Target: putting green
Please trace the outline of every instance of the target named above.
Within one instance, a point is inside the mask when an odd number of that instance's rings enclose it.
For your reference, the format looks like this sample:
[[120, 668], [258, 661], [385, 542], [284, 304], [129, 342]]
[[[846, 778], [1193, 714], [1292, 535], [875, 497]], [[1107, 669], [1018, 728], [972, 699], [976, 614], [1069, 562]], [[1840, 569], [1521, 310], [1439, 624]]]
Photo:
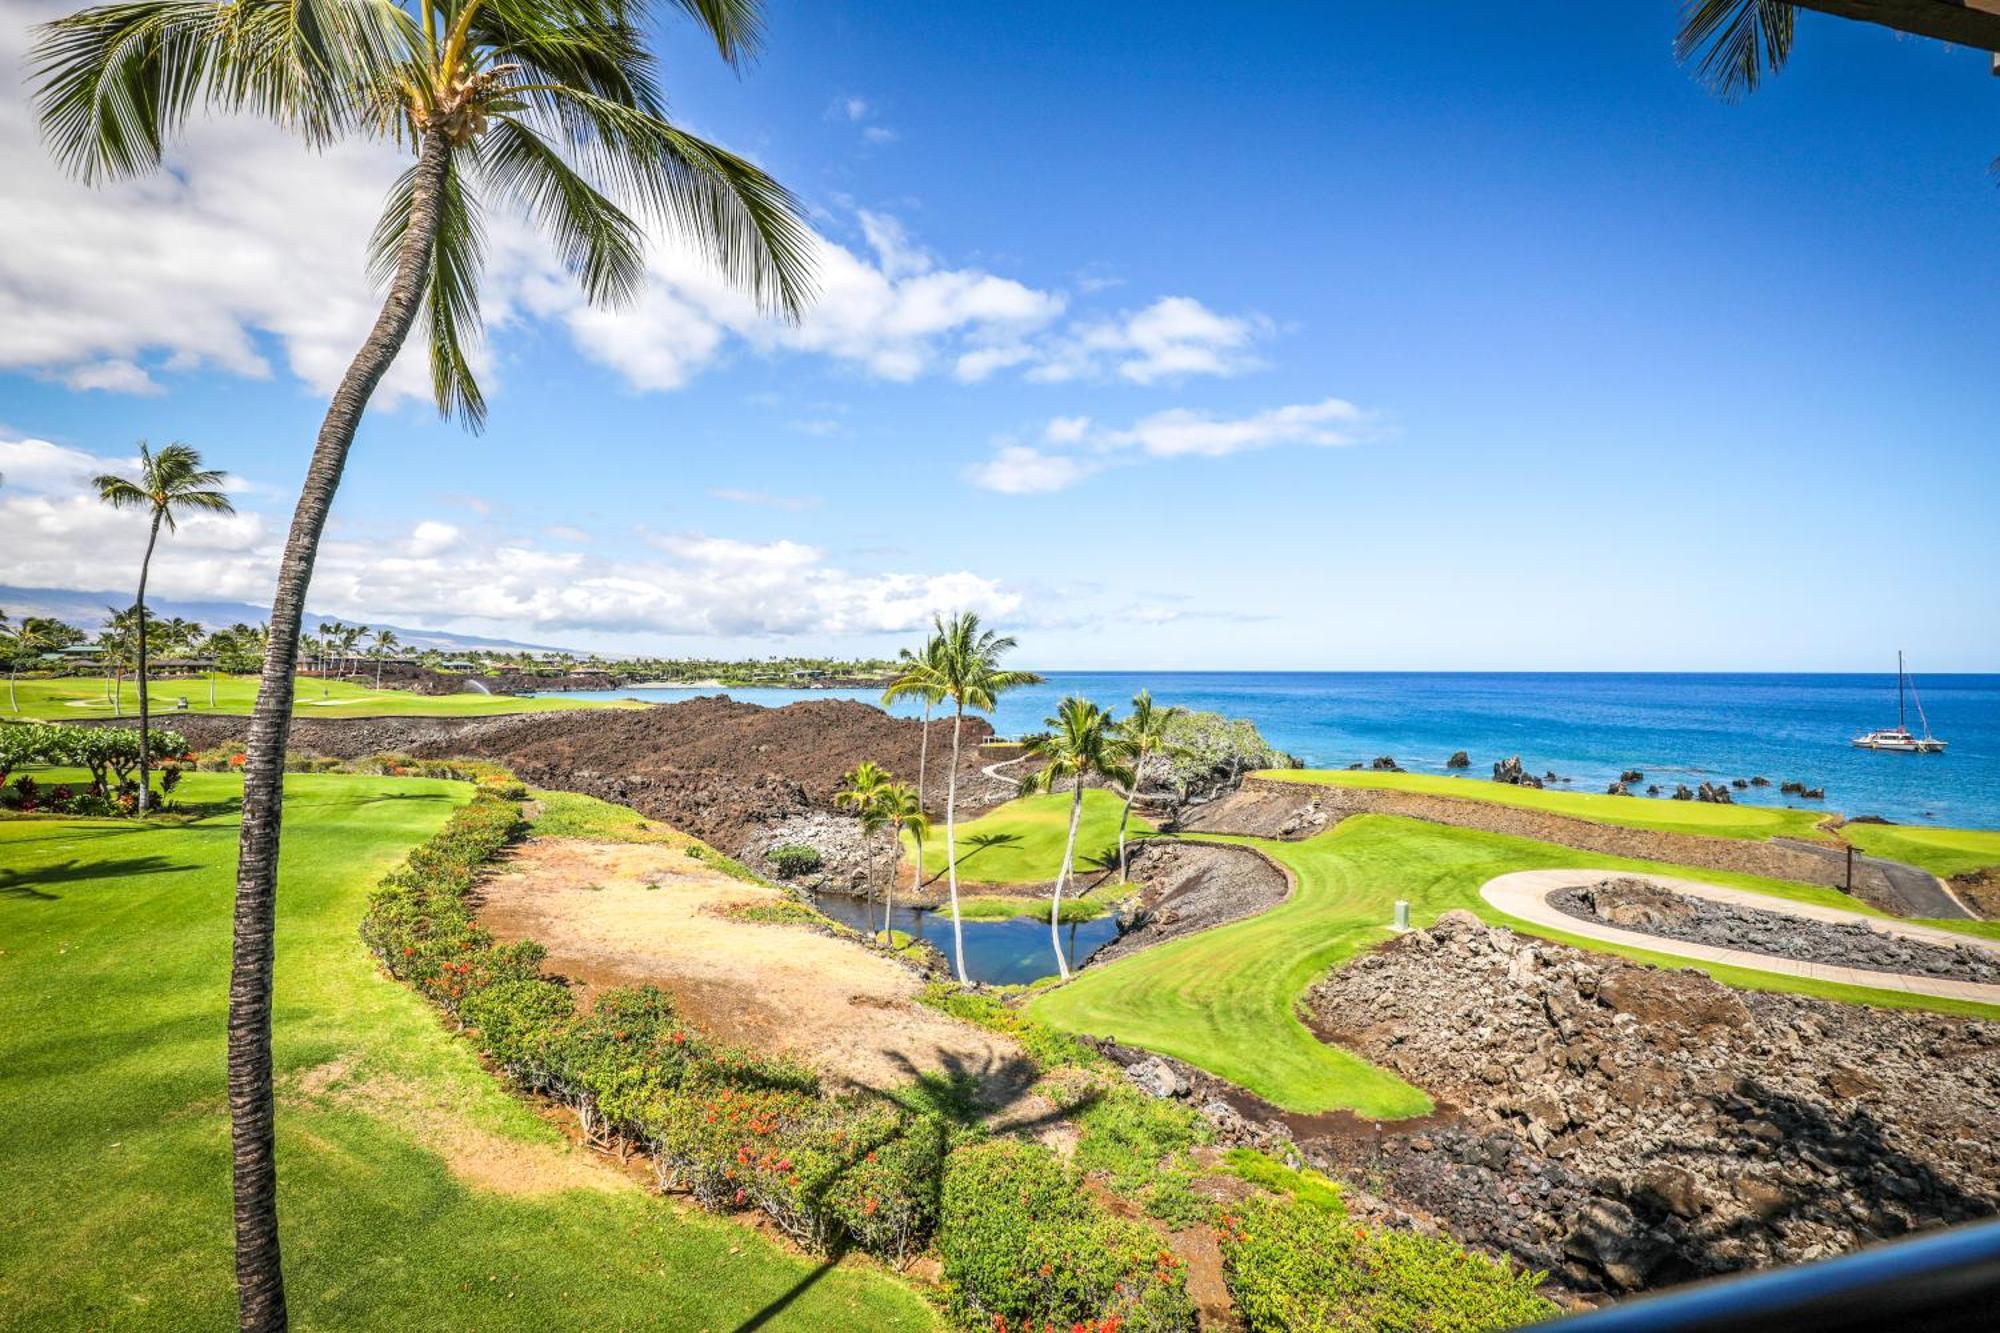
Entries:
[[2000, 864], [2000, 831], [1956, 829], [1919, 826], [1852, 823], [1841, 826], [1840, 836], [1865, 853], [1915, 865], [1943, 878], [1966, 874]]
[[1344, 770], [1265, 770], [1252, 775], [1257, 778], [1314, 785], [1378, 789], [1475, 800], [1550, 813], [1627, 828], [1757, 840], [1778, 836], [1825, 840], [1817, 825], [1828, 816], [1824, 811], [1732, 804], [1721, 804], [1522, 787], [1480, 779], [1421, 774]]
[[[961, 881], [992, 883], [1036, 883], [1053, 881], [1058, 874], [1067, 837], [1072, 795], [1065, 792], [1017, 798], [957, 827], [958, 872]], [[1117, 831], [1123, 800], [1110, 790], [1086, 789], [1078, 834], [1076, 861], [1079, 872], [1087, 874], [1116, 866]], [[944, 826], [938, 820], [925, 843], [926, 880], [942, 880], [946, 867]], [[1153, 832], [1153, 825], [1135, 812], [1128, 833], [1128, 840]], [[915, 840], [906, 833], [903, 838], [905, 863], [915, 865]]]

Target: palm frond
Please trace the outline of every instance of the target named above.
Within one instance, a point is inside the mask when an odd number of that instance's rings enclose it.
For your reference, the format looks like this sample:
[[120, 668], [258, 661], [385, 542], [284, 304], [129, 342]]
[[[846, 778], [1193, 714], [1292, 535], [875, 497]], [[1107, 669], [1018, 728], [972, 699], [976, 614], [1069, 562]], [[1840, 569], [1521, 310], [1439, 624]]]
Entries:
[[795, 320], [815, 295], [815, 242], [791, 193], [760, 168], [733, 153], [679, 129], [657, 114], [572, 87], [555, 91], [553, 115], [534, 110], [527, 114], [562, 140], [569, 153], [599, 186], [639, 207], [705, 256], [732, 283], [748, 291], [765, 310]]
[[709, 32], [722, 58], [733, 66], [741, 66], [761, 50], [764, 30], [761, 0], [671, 0], [674, 4]]
[[38, 116], [54, 155], [65, 168], [87, 180], [136, 174], [157, 166], [167, 143], [199, 106], [269, 118], [319, 145], [359, 123], [355, 90], [387, 78], [406, 52], [413, 21], [389, 0], [127, 0], [82, 10], [38, 27], [30, 62]]
[[483, 147], [481, 166], [494, 186], [512, 196], [527, 209], [593, 304], [607, 305], [630, 301], [644, 283], [644, 239], [638, 224], [574, 170], [540, 135], [511, 117], [497, 119]]
[[140, 486], [129, 480], [112, 474], [98, 474], [91, 483], [102, 501], [116, 508], [140, 507], [150, 503], [150, 496]]
[[1682, 25], [1675, 42], [1676, 59], [1694, 67], [1697, 77], [1721, 96], [1732, 99], [1755, 90], [1764, 74], [1782, 68], [1789, 55], [1794, 36], [1795, 6], [1785, 0], [1683, 0]]

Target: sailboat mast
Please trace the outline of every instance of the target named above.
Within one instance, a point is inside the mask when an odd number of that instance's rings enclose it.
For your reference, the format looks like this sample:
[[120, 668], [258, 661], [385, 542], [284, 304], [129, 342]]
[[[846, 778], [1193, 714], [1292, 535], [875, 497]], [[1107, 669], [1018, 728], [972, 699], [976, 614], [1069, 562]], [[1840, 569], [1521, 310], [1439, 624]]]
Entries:
[[1906, 677], [1903, 652], [1899, 649], [1898, 654], [1898, 717], [1899, 729], [1906, 729], [1905, 716], [1905, 685]]

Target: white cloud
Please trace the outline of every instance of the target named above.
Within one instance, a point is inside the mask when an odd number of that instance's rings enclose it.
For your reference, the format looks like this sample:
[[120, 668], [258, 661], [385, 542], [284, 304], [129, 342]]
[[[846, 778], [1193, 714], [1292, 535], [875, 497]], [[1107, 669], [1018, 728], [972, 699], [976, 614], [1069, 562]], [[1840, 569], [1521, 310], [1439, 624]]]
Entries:
[[425, 520], [416, 525], [407, 544], [410, 554], [419, 557], [426, 557], [441, 554], [459, 544], [463, 535], [459, 528], [450, 524], [433, 520]]
[[1234, 418], [1179, 408], [1152, 414], [1123, 429], [1104, 429], [1083, 416], [1051, 418], [1043, 430], [1047, 451], [1003, 441], [990, 459], [967, 469], [968, 480], [985, 489], [1016, 495], [1059, 491], [1139, 455], [1154, 458], [1193, 456], [1218, 458], [1249, 450], [1285, 445], [1339, 446], [1367, 439], [1374, 425], [1371, 415], [1344, 399], [1328, 398], [1318, 402], [1284, 406]]
[[1193, 455], [1220, 457], [1246, 450], [1290, 443], [1330, 446], [1356, 443], [1367, 423], [1367, 415], [1353, 404], [1339, 398], [1328, 398], [1316, 403], [1280, 407], [1234, 419], [1183, 409], [1168, 410], [1143, 418], [1127, 431], [1113, 433], [1108, 439], [1119, 445], [1135, 445], [1154, 457]]
[[867, 119], [870, 110], [869, 103], [863, 98], [856, 96], [847, 96], [836, 99], [829, 111], [829, 115], [857, 123]]
[[143, 395], [155, 395], [164, 391], [146, 370], [123, 358], [112, 358], [96, 362], [80, 364], [66, 371], [61, 378], [66, 387], [80, 391], [96, 390]]
[[1252, 353], [1253, 344], [1271, 332], [1270, 322], [1258, 316], [1224, 316], [1189, 297], [1165, 297], [1139, 310], [1126, 312], [1114, 319], [1085, 324], [1055, 343], [1029, 377], [1044, 382], [1062, 382], [1109, 373], [1141, 385], [1199, 375], [1229, 377], [1262, 367], [1263, 362]]
[[712, 498], [731, 503], [782, 510], [788, 512], [800, 512], [818, 507], [822, 502], [818, 496], [789, 497], [769, 494], [764, 492], [729, 488], [712, 488], [708, 492]]
[[862, 137], [865, 142], [872, 144], [885, 144], [895, 142], [898, 137], [897, 131], [881, 126], [868, 126], [862, 130]]
[[981, 488], [1006, 494], [1038, 494], [1062, 490], [1100, 471], [1105, 464], [1101, 461], [1070, 454], [1051, 453], [1020, 445], [1010, 445], [999, 448], [992, 458], [967, 470], [968, 479]]
[[1087, 437], [1091, 423], [1090, 418], [1086, 416], [1052, 418], [1045, 427], [1044, 436], [1049, 442], [1059, 444], [1079, 444]]
[[[705, 533], [655, 533], [644, 538], [647, 553], [631, 560], [547, 547], [523, 535], [468, 531], [428, 519], [399, 542], [335, 536], [323, 541], [314, 576], [311, 605], [332, 614], [525, 636], [565, 631], [667, 635], [837, 635], [905, 632], [919, 628], [937, 611], [962, 606], [998, 616], [1016, 612], [1023, 597], [994, 580], [970, 571], [854, 573], [834, 565], [820, 549], [793, 541], [756, 542]], [[120, 462], [34, 440], [0, 439], [0, 465], [21, 464], [0, 492], [0, 530], [8, 534], [0, 583], [87, 591], [122, 586], [136, 572], [146, 527], [134, 515], [111, 510], [72, 485], [75, 478]], [[152, 587], [161, 598], [269, 601], [285, 527], [259, 512], [188, 516], [155, 557]], [[580, 530], [555, 524], [543, 533], [561, 542], [588, 539]]]

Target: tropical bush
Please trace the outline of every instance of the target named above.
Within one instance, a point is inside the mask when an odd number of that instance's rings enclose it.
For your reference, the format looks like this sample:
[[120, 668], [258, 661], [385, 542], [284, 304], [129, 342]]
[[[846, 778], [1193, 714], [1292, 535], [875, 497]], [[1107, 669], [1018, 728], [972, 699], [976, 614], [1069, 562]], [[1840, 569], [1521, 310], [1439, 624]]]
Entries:
[[[0, 788], [6, 789], [6, 803], [21, 811], [111, 815], [135, 809], [140, 758], [140, 741], [137, 729], [118, 727], [95, 727], [56, 723], [0, 724]], [[31, 764], [86, 769], [92, 777], [87, 787], [57, 802], [53, 792], [70, 790], [59, 786], [45, 793], [25, 775], [9, 788], [4, 787], [14, 770]], [[165, 758], [181, 756], [186, 749], [185, 738], [175, 731], [148, 729], [151, 754]], [[180, 777], [177, 766], [164, 762], [159, 769], [163, 790], [170, 792]]]
[[1146, 778], [1154, 779], [1157, 764], [1165, 763], [1166, 783], [1181, 794], [1198, 791], [1253, 770], [1278, 767], [1298, 767], [1298, 761], [1267, 743], [1252, 722], [1211, 712], [1185, 711], [1173, 714], [1166, 723], [1163, 750], [1149, 763]]
[[1357, 1226], [1342, 1211], [1290, 1199], [1252, 1198], [1220, 1219], [1225, 1275], [1239, 1313], [1253, 1333], [1481, 1333], [1550, 1318], [1557, 1309], [1536, 1291], [1544, 1275], [1516, 1271], [1445, 1240], [1408, 1232]]
[[1195, 1328], [1195, 1311], [1186, 1291], [1184, 1266], [1145, 1226], [1114, 1217], [1085, 1191], [1078, 1176], [1044, 1145], [997, 1139], [958, 1150], [946, 1164], [938, 1247], [954, 1312], [971, 1327], [994, 1329], [1043, 1326], [1175, 1330]]
[[1122, 1081], [1103, 1083], [1073, 1116], [1081, 1131], [1075, 1158], [1075, 1167], [1086, 1173], [1101, 1173], [1115, 1191], [1140, 1203], [1147, 1213], [1176, 1228], [1194, 1225], [1207, 1217], [1208, 1205], [1191, 1189], [1196, 1173], [1188, 1151], [1214, 1141], [1213, 1128], [1205, 1118], [1179, 1101], [1151, 1098]]
[[766, 854], [767, 860], [780, 878], [792, 878], [819, 870], [822, 864], [822, 856], [818, 849], [806, 844], [782, 844], [771, 848]]

